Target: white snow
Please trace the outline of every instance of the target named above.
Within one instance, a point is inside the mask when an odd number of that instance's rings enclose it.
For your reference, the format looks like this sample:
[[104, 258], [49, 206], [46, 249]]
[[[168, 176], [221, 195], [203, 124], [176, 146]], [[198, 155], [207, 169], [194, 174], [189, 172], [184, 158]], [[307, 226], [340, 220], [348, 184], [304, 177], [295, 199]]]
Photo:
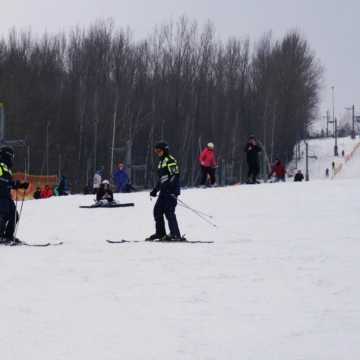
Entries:
[[[341, 172], [344, 170], [345, 166], [345, 159], [360, 142], [360, 138], [352, 139], [348, 136], [343, 138], [338, 138], [338, 152], [339, 156], [334, 156], [334, 148], [335, 142], [334, 138], [329, 138], [311, 139], [307, 141], [309, 145], [309, 170], [310, 180], [317, 179], [325, 179], [325, 169], [328, 168], [330, 172], [329, 180], [333, 177], [332, 164], [334, 160], [336, 168], [344, 166]], [[305, 175], [306, 164], [305, 159], [305, 143], [301, 141], [300, 146], [301, 159], [298, 164], [297, 168], [302, 170]], [[289, 164], [288, 169], [296, 168], [295, 160]], [[348, 178], [354, 178], [355, 175], [350, 174]], [[344, 149], [345, 157], [342, 156], [342, 152]], [[346, 166], [353, 163], [351, 160]], [[360, 152], [359, 148], [356, 153]], [[340, 173], [335, 177], [338, 178]]]
[[354, 149], [352, 152], [343, 164], [340, 170], [336, 176], [336, 179], [360, 179], [360, 144], [358, 144]]
[[246, 186], [183, 191], [181, 198], [190, 205], [212, 214], [219, 229], [214, 229], [186, 209], [179, 207], [177, 212], [182, 231], [192, 240], [214, 240], [215, 244], [163, 244], [141, 243], [115, 245], [105, 244], [105, 239], [142, 239], [153, 232], [152, 206], [147, 193], [120, 195], [118, 200], [136, 202], [135, 208], [105, 209], [79, 209], [78, 205], [91, 203], [92, 196], [73, 196], [25, 202], [18, 236], [29, 242], [64, 240], [63, 246], [43, 248], [17, 247], [0, 247], [0, 352], [1, 360], [99, 360], [139, 359], [155, 360], [184, 359], [321, 360], [360, 359], [360, 289], [359, 280], [360, 228], [359, 223], [360, 201], [359, 180], [340, 180]]

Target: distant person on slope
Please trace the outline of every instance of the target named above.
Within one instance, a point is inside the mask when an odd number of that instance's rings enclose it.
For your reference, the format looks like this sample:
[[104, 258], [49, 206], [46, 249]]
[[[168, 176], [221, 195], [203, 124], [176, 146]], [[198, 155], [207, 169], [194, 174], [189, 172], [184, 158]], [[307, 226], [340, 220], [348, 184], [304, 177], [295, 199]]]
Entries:
[[253, 135], [251, 136], [250, 136], [248, 141], [246, 145], [245, 146], [244, 151], [246, 154], [247, 163], [248, 167], [248, 178], [247, 183], [252, 184], [258, 183], [257, 182], [257, 177], [260, 171], [260, 167], [259, 154], [262, 150], [261, 149], [257, 143], [256, 139]]
[[269, 179], [270, 178], [275, 175], [275, 181], [277, 182], [281, 182], [279, 181], [285, 182], [286, 169], [283, 163], [278, 159], [277, 158], [273, 166], [269, 175]]
[[35, 192], [33, 194], [33, 198], [36, 199], [41, 199], [41, 191], [40, 187], [37, 187]]
[[53, 196], [53, 192], [51, 188], [50, 189], [49, 185], [45, 185], [44, 189], [41, 192], [41, 198], [44, 199], [49, 198]]
[[17, 190], [22, 189], [26, 190], [29, 186], [28, 182], [13, 181], [12, 176], [12, 170], [15, 154], [13, 149], [9, 146], [5, 146], [0, 149], [0, 243], [14, 245], [21, 242], [14, 237], [15, 227], [19, 216], [16, 210], [16, 207], [11, 195], [11, 190], [13, 189]]
[[208, 177], [209, 177], [211, 186], [215, 185], [216, 181], [215, 174], [215, 170], [217, 165], [215, 152], [214, 148], [214, 144], [212, 142], [208, 142], [207, 147], [200, 153], [199, 160], [201, 168], [201, 180], [200, 184], [205, 187]]
[[[154, 152], [159, 157], [158, 172], [158, 183], [150, 193], [150, 197], [157, 197], [158, 192], [159, 194], [154, 209], [154, 215], [156, 226], [156, 232], [145, 240], [147, 241], [162, 240], [162, 241], [173, 240], [177, 241], [182, 240], [175, 213], [175, 209], [177, 205], [177, 198], [180, 194], [180, 174], [178, 165], [176, 160], [173, 156], [169, 154], [169, 145], [165, 142], [159, 142], [155, 145]], [[167, 219], [170, 231], [170, 236], [166, 235], [164, 215]]]
[[296, 174], [294, 178], [294, 182], [302, 182], [304, 180], [304, 176], [301, 170], [299, 169]]
[[116, 186], [116, 190], [117, 192], [126, 193], [131, 192], [134, 188], [130, 185], [129, 180], [129, 176], [125, 168], [125, 166], [121, 161], [118, 165], [118, 169], [114, 172], [113, 177]]
[[110, 203], [114, 201], [113, 194], [112, 190], [111, 190], [109, 181], [107, 180], [103, 180], [96, 194], [96, 201], [100, 203], [102, 202], [106, 203], [106, 202]]
[[66, 177], [62, 175], [59, 184], [56, 186], [55, 191], [55, 195], [58, 196], [64, 196], [69, 195], [69, 190], [68, 181]]
[[102, 179], [102, 172], [103, 171], [99, 170], [94, 174], [93, 181], [93, 193], [96, 194], [101, 185]]

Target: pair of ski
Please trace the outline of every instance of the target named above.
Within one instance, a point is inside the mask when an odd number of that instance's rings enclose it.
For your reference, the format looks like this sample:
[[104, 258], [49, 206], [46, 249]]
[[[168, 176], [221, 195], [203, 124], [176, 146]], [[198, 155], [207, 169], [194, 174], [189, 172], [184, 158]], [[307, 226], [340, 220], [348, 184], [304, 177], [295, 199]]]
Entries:
[[115, 244], [134, 243], [155, 243], [159, 244], [166, 243], [176, 243], [195, 244], [207, 244], [214, 243], [214, 241], [210, 241], [186, 240], [163, 240], [159, 241], [135, 240], [127, 240], [123, 239], [119, 240], [108, 240], [107, 238], [106, 242], [111, 244]]
[[40, 247], [57, 246], [62, 245], [63, 243], [62, 241], [54, 242], [35, 243], [30, 243], [22, 241], [17, 241], [19, 242], [9, 243], [0, 243], [0, 245], [14, 247], [22, 246], [35, 247]]

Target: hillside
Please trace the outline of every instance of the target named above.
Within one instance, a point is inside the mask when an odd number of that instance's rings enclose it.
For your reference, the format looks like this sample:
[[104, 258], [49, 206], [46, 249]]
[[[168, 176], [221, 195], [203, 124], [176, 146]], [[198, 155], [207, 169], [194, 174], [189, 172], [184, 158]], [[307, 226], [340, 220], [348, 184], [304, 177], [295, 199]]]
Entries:
[[214, 240], [215, 244], [173, 244], [135, 243], [116, 245], [106, 244], [105, 239], [142, 239], [153, 231], [152, 208], [147, 192], [118, 196], [121, 201], [135, 201], [135, 208], [86, 210], [77, 207], [92, 201], [92, 196], [74, 196], [30, 201], [25, 204], [19, 232], [21, 239], [34, 242], [64, 240], [64, 246], [43, 248], [1, 247], [0, 347], [2, 360], [27, 359], [46, 360], [117, 359], [227, 359], [281, 360], [296, 359], [319, 360], [358, 359], [360, 355], [359, 335], [360, 289], [358, 284], [360, 239], [359, 221], [360, 199], [358, 180], [318, 181], [298, 184], [294, 183], [241, 186], [203, 190], [187, 190], [182, 193], [182, 201], [213, 215], [218, 228], [214, 229], [186, 209], [178, 208], [178, 216], [182, 231], [192, 240]]
[[[335, 157], [334, 154], [334, 138], [328, 138], [312, 139], [308, 140], [309, 148], [309, 170], [310, 180], [319, 179], [326, 179], [325, 174], [325, 170], [327, 167], [330, 171], [330, 180], [335, 175], [332, 169], [332, 162], [335, 162], [335, 167], [340, 168], [345, 165], [347, 157], [350, 155], [356, 145], [360, 143], [360, 139], [352, 139], [348, 137], [338, 139], [338, 150], [339, 156]], [[302, 170], [305, 174], [306, 165], [305, 156], [305, 143], [301, 141], [300, 148], [301, 158], [298, 163], [297, 168]], [[288, 169], [292, 169], [296, 168], [296, 163], [294, 159], [288, 166]], [[350, 161], [347, 165], [348, 166], [354, 162]], [[344, 151], [344, 156], [342, 156], [342, 151]], [[349, 175], [350, 179], [353, 175]], [[360, 152], [359, 148], [357, 152]], [[338, 174], [340, 174], [339, 170]]]

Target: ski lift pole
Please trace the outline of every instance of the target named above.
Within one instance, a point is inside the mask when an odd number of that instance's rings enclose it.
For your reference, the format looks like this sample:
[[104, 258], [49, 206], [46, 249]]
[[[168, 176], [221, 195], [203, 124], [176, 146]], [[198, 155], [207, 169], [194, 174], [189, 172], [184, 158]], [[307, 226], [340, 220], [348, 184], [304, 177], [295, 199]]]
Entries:
[[306, 154], [306, 165], [305, 180], [308, 181], [309, 181], [309, 147], [308, 142], [304, 140], [305, 144]]

